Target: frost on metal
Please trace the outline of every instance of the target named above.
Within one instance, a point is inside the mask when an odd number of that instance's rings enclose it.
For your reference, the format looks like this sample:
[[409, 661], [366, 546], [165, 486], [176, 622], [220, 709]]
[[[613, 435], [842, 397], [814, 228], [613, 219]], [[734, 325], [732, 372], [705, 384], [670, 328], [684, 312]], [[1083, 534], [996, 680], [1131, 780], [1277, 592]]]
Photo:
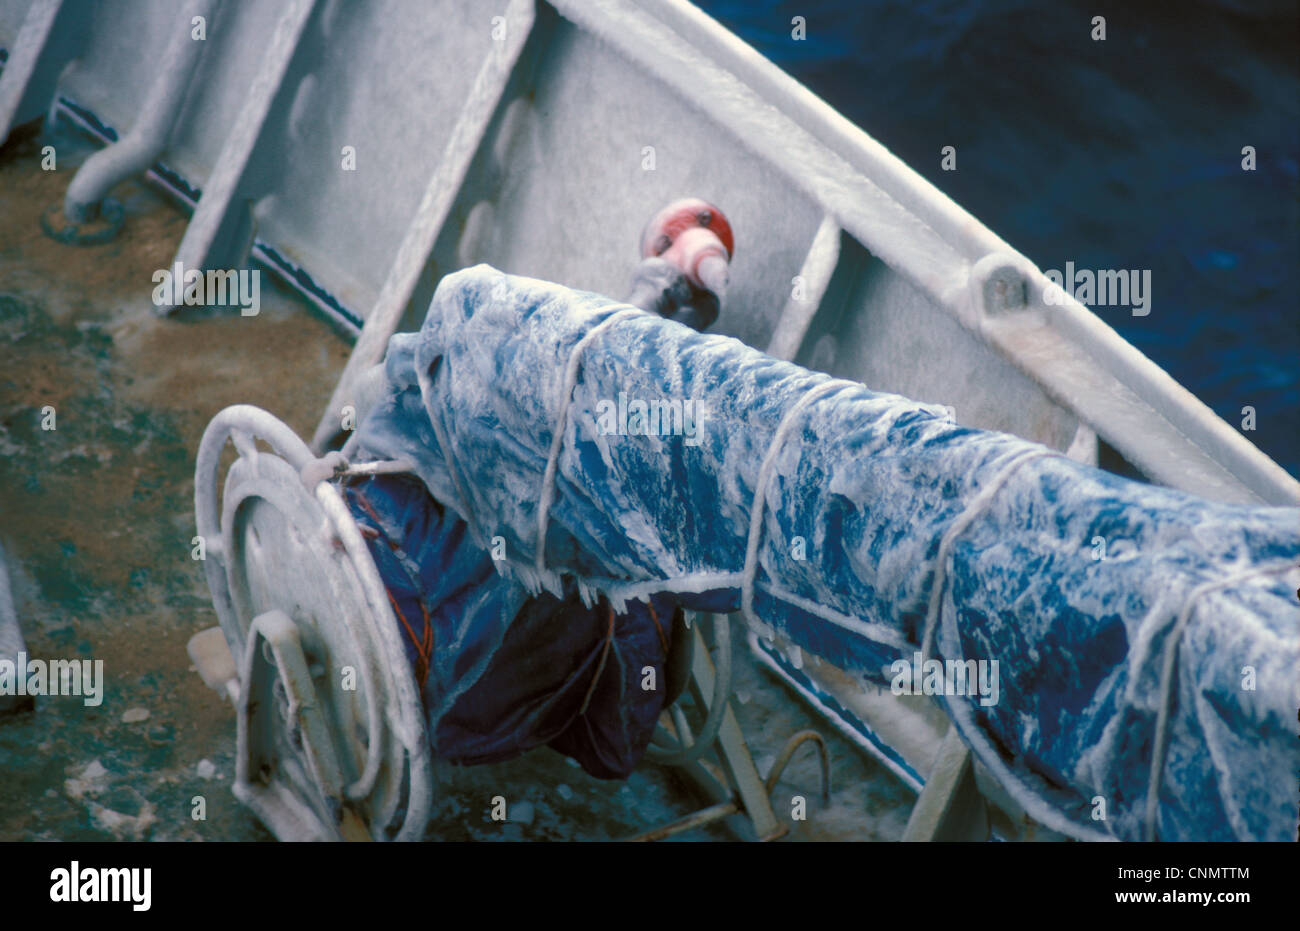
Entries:
[[[1000, 701], [984, 707], [977, 696], [942, 699], [963, 738], [1034, 817], [1075, 837], [1137, 839], [1142, 835], [1169, 637], [1185, 607], [1189, 610], [1172, 668], [1165, 762], [1160, 766], [1156, 834], [1162, 840], [1288, 839], [1296, 826], [1296, 669], [1300, 667], [1300, 615], [1292, 582], [1275, 572], [1209, 588], [1257, 568], [1283, 571], [1300, 563], [1300, 510], [1222, 505], [1166, 488], [1135, 483], [1047, 452], [1007, 470], [1038, 447], [1012, 436], [960, 427], [940, 409], [845, 382], [795, 414], [773, 457], [757, 549], [753, 608], [759, 624], [872, 683], [889, 684], [889, 663], [920, 650], [942, 541], [963, 514], [968, 519], [945, 547], [942, 598], [937, 602], [935, 658], [998, 661]], [[757, 481], [779, 425], [803, 396], [829, 379], [722, 337], [702, 335], [650, 315], [629, 315], [591, 339], [578, 356], [568, 397], [565, 378], [578, 341], [624, 304], [479, 265], [443, 279], [419, 333], [395, 336], [388, 347], [386, 396], [364, 422], [353, 444], [375, 457], [412, 459], [432, 495], [461, 514], [480, 549], [502, 535], [508, 555], [489, 584], [559, 592], [565, 576], [619, 604], [654, 593], [675, 592], [689, 608], [737, 610]], [[702, 413], [694, 446], [682, 435], [626, 435], [602, 430], [597, 412], [622, 393], [632, 399], [693, 400]], [[540, 501], [556, 422], [564, 422], [543, 553], [537, 553]], [[1109, 558], [1094, 559], [1098, 536], [1111, 542]], [[1096, 796], [1106, 799], [1106, 819], [1094, 820]]]
[[[12, 678], [24, 674], [17, 669], [20, 663], [25, 662], [25, 645], [14, 607], [4, 549], [0, 547], [0, 676], [4, 675], [4, 665], [8, 666]], [[12, 680], [8, 689], [0, 689], [0, 713], [23, 710], [30, 707], [32, 702], [31, 697], [12, 695]]]

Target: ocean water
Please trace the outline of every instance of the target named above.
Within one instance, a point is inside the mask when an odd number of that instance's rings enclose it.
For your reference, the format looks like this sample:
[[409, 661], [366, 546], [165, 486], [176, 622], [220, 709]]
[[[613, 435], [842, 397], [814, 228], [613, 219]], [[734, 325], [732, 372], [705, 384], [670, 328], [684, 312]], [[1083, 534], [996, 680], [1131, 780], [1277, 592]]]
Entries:
[[[1129, 307], [1094, 306], [1094, 312], [1239, 430], [1244, 407], [1255, 408], [1256, 429], [1243, 434], [1295, 476], [1300, 476], [1300, 160], [1300, 8], [1293, 2], [1230, 0], [1134, 4], [998, 0], [696, 0], [698, 5], [833, 105], [1043, 269], [1117, 269], [1150, 271], [1150, 313], [1134, 317]], [[941, 149], [956, 149], [956, 171], [943, 171]], [[1255, 148], [1256, 170], [1242, 170], [1244, 146]], [[1105, 16], [1106, 40], [1092, 39], [1095, 16]], [[792, 37], [795, 16], [804, 17], [806, 39]]]

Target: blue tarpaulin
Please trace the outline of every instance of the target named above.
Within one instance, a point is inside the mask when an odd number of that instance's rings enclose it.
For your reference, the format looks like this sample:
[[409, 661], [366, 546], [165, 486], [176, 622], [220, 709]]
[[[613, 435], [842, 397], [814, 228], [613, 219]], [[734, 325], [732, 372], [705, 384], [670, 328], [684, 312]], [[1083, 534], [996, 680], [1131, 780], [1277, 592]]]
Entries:
[[663, 704], [663, 691], [641, 687], [648, 666], [660, 681], [672, 637], [672, 603], [661, 597], [631, 604], [619, 614], [605, 601], [585, 606], [570, 581], [559, 598], [545, 591], [534, 598], [496, 574], [490, 553], [468, 541], [465, 522], [433, 499], [418, 479], [406, 476], [380, 476], [345, 485], [344, 494], [383, 578], [426, 706], [432, 708], [432, 742], [441, 760], [464, 765], [504, 761], [545, 743], [579, 761], [588, 772], [600, 778], [626, 778], [641, 758]]
[[[602, 297], [477, 266], [442, 280], [420, 332], [392, 337], [386, 361], [387, 389], [346, 450], [351, 458], [410, 459], [434, 509], [411, 525], [401, 494], [371, 500], [380, 522], [349, 498], [360, 521], [387, 529], [398, 549], [420, 540], [416, 570], [433, 628], [425, 693], [434, 740], [468, 761], [495, 758], [503, 746], [548, 742], [550, 729], [497, 742], [481, 725], [533, 727], [545, 714], [512, 716], [513, 701], [539, 708], [558, 686], [527, 661], [532, 648], [575, 649], [563, 669], [590, 668], [604, 611], [632, 618], [649, 595], [661, 609], [747, 610], [751, 621], [875, 685], [891, 685], [893, 663], [923, 652], [939, 661], [997, 662], [1000, 685], [995, 703], [967, 693], [940, 697], [964, 740], [1032, 816], [1081, 839], [1142, 838], [1150, 799], [1155, 836], [1167, 840], [1294, 839], [1297, 819], [1297, 671], [1300, 667], [1300, 607], [1283, 571], [1300, 563], [1300, 509], [1231, 506], [1117, 477], [1009, 435], [964, 428], [939, 409], [782, 363], [727, 337], [704, 335]], [[630, 623], [627, 675], [590, 702], [633, 763], [659, 708], [636, 694], [631, 667], [653, 652], [652, 626]]]

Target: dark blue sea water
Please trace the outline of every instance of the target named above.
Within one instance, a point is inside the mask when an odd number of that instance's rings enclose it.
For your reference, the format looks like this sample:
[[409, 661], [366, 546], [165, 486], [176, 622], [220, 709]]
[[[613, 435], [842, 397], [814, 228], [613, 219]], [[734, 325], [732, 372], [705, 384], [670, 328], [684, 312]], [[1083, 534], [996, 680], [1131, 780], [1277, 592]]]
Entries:
[[[1150, 269], [1152, 284], [1151, 314], [1135, 318], [1127, 307], [1094, 307], [1097, 314], [1239, 430], [1245, 406], [1256, 408], [1257, 430], [1244, 434], [1294, 475], [1300, 476], [1300, 72], [1300, 15], [1294, 2], [1234, 0], [1133, 3], [922, 0], [695, 0], [700, 6], [845, 114], [1043, 269]], [[957, 171], [941, 171], [941, 148], [956, 147]], [[1256, 171], [1242, 170], [1242, 148], [1249, 145], [1258, 153]], [[1092, 18], [1105, 16], [1106, 40], [1092, 40]], [[806, 20], [806, 40], [793, 40], [791, 19]]]

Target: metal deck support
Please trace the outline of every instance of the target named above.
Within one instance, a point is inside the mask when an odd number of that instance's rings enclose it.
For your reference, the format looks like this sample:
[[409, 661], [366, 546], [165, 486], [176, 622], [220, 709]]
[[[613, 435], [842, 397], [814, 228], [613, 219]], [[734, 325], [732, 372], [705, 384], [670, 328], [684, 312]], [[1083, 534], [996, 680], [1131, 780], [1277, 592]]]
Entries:
[[250, 195], [249, 166], [273, 105], [282, 88], [306, 26], [315, 7], [315, 0], [289, 0], [266, 49], [261, 68], [252, 83], [245, 102], [226, 142], [178, 249], [175, 259], [189, 269], [229, 268], [242, 266], [247, 260], [254, 236], [253, 199]]
[[791, 296], [782, 311], [766, 351], [770, 356], [792, 362], [798, 354], [808, 330], [820, 307], [840, 258], [840, 239], [842, 231], [834, 217], [827, 213], [819, 226], [799, 273], [803, 281], [804, 293], [802, 299]]
[[[710, 802], [707, 806], [669, 823], [661, 825], [626, 839], [633, 842], [656, 841], [732, 818], [728, 826], [742, 839], [775, 840], [788, 831], [776, 816], [770, 802], [769, 785], [760, 778], [728, 697], [716, 737], [711, 744], [723, 771], [723, 779], [695, 758], [685, 763], [666, 762]], [[698, 623], [691, 625], [692, 652], [688, 684], [697, 704], [708, 709], [715, 685], [715, 669]], [[699, 747], [680, 708], [674, 704], [672, 710], [678, 739], [684, 746]], [[799, 739], [774, 765], [770, 780], [778, 777]], [[726, 616], [715, 615], [715, 623], [730, 623]], [[823, 783], [829, 786], [827, 773]]]
[[504, 14], [506, 34], [482, 63], [467, 99], [457, 119], [437, 167], [427, 185], [414, 219], [409, 225], [377, 301], [366, 318], [364, 327], [310, 443], [319, 454], [338, 431], [342, 408], [354, 402], [351, 396], [356, 378], [383, 359], [389, 339], [399, 325], [439, 235], [461, 189], [483, 139], [502, 100], [536, 20], [535, 0], [512, 0]]
[[[740, 808], [750, 821], [759, 840], [770, 840], [785, 834], [785, 829], [776, 816], [771, 804], [765, 784], [756, 767], [728, 698], [728, 703], [717, 737], [717, 752], [724, 771], [737, 797]], [[705, 708], [714, 688], [714, 667], [698, 623], [691, 626], [694, 643], [690, 687], [697, 702]], [[717, 623], [729, 623], [729, 619], [719, 616]]]
[[204, 53], [205, 43], [195, 41], [190, 34], [189, 14], [194, 12], [204, 19], [210, 18], [221, 0], [197, 0], [193, 10], [184, 10], [175, 15], [156, 77], [140, 107], [137, 117], [129, 132], [116, 142], [90, 156], [77, 171], [65, 194], [63, 212], [67, 220], [75, 224], [84, 224], [98, 219], [101, 207], [110, 192], [119, 182], [148, 170], [167, 146], [188, 93], [192, 78]]
[[[78, 11], [72, 8], [77, 5], [63, 0], [36, 0], [28, 11], [9, 57], [0, 74], [0, 144], [14, 128], [39, 117], [47, 110], [59, 76], [65, 65], [79, 54], [86, 30], [77, 28]], [[87, 7], [80, 12], [85, 15]]]
[[939, 754], [926, 780], [925, 785], [913, 809], [902, 838], [904, 842], [925, 841], [987, 841], [990, 833], [989, 817], [983, 798], [977, 786], [971, 754], [953, 726], [944, 738]]
[[[26, 647], [17, 619], [13, 601], [4, 550], [0, 547], [0, 661], [12, 662], [17, 667], [20, 657], [25, 654]], [[32, 708], [34, 703], [32, 696], [0, 695], [0, 714], [25, 710]]]

